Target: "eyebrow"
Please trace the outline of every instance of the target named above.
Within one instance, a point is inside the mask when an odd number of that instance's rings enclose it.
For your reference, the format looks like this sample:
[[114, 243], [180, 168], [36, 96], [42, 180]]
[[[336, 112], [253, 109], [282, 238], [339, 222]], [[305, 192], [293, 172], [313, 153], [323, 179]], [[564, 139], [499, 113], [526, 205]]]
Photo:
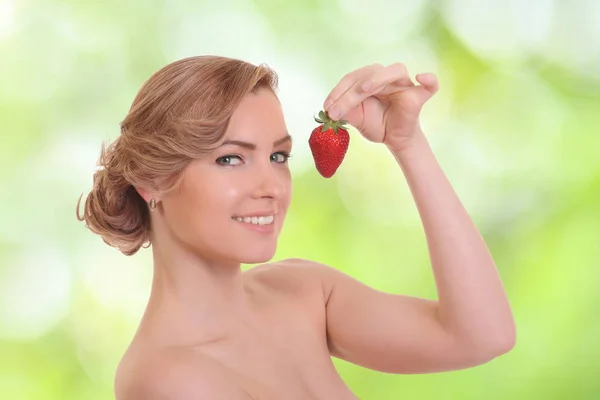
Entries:
[[[257, 146], [253, 143], [237, 140], [226, 140], [221, 144], [220, 148], [221, 146], [230, 145], [234, 145], [238, 146], [252, 150], [255, 150]], [[288, 133], [287, 135], [273, 142], [273, 147], [276, 147], [286, 142], [292, 142], [292, 138]]]

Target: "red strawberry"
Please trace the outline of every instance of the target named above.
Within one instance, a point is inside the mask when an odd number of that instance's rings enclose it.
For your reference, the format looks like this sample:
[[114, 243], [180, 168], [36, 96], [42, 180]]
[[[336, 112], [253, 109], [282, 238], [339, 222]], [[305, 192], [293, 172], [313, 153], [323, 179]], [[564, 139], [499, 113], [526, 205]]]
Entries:
[[319, 111], [319, 117], [315, 119], [320, 125], [313, 130], [309, 139], [309, 145], [312, 153], [316, 168], [321, 175], [326, 178], [333, 176], [342, 162], [348, 149], [350, 137], [345, 126], [347, 122], [343, 120], [337, 121], [332, 121], [324, 111]]

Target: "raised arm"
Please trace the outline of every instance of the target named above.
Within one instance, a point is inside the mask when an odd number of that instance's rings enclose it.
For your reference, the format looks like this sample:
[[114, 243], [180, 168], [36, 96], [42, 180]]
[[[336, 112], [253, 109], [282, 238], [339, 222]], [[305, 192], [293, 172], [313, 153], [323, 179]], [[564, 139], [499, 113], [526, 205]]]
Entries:
[[[383, 293], [366, 286], [332, 268], [322, 266], [320, 275], [326, 291], [327, 331], [331, 353], [338, 357], [373, 369], [396, 373], [420, 373], [466, 368], [486, 362], [510, 350], [515, 344], [515, 326], [510, 306], [493, 259], [484, 241], [439, 165], [418, 123], [418, 117], [422, 106], [437, 89], [437, 79], [431, 74], [417, 75], [420, 87], [413, 84], [401, 63], [389, 67], [371, 66], [347, 75], [330, 94], [329, 111], [351, 122], [367, 139], [386, 144], [402, 170], [414, 199], [423, 224], [438, 295], [437, 301]], [[385, 266], [391, 270], [407, 267], [400, 258], [397, 265]]]

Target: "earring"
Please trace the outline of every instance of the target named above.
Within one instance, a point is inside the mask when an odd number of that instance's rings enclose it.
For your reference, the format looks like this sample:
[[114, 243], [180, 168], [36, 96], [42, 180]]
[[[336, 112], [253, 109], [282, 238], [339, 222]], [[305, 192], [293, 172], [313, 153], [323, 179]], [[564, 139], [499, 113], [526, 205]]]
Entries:
[[150, 210], [153, 211], [156, 209], [156, 202], [155, 198], [152, 198], [149, 203]]

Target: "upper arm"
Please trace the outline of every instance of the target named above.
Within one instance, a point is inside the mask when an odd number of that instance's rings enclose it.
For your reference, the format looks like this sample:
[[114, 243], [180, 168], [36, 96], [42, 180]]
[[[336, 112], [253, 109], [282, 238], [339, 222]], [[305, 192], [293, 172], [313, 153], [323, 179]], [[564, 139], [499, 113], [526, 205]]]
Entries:
[[329, 266], [310, 262], [320, 279], [325, 293], [326, 323], [327, 339], [331, 355], [355, 364], [379, 371], [391, 373], [422, 373], [446, 371], [470, 367], [486, 361], [476, 349], [458, 341], [443, 328], [437, 317], [437, 301], [383, 292], [372, 288], [347, 275]]

